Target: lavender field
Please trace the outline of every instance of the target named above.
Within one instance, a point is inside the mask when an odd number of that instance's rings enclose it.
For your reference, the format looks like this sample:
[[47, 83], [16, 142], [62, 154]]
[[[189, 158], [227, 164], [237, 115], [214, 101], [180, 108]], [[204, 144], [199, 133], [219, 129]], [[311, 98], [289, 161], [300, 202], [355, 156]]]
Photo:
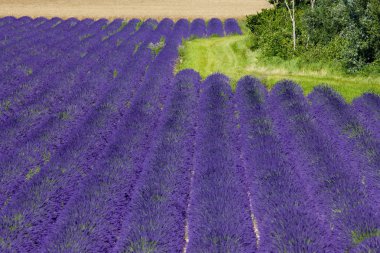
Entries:
[[300, 86], [291, 81], [282, 81], [269, 91], [254, 77], [246, 76], [238, 82], [236, 90], [232, 92], [229, 77], [216, 73], [203, 80], [193, 69], [174, 73], [182, 41], [194, 37], [225, 36], [242, 33], [236, 20], [185, 20], [115, 20], [22, 18], [4, 17], [0, 21], [0, 252], [279, 252], [380, 252], [380, 96], [366, 93], [348, 105], [341, 96], [326, 86], [318, 86], [306, 98]]

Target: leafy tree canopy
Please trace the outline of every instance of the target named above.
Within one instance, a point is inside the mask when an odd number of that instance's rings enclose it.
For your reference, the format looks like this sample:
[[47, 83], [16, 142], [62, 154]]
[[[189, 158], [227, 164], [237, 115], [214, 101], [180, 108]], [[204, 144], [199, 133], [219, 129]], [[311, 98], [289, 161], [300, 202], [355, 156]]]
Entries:
[[[315, 0], [311, 9], [311, 0], [295, 0], [296, 8], [296, 17], [297, 51], [292, 50], [291, 43], [291, 38], [292, 24], [284, 3], [286, 0], [268, 0], [276, 7], [248, 17], [247, 20], [247, 25], [252, 32], [254, 37], [253, 48], [262, 49], [263, 53], [268, 56], [277, 56], [285, 59], [297, 56], [305, 58], [311, 58], [315, 60], [334, 60], [341, 64], [341, 66], [349, 72], [356, 72], [371, 65], [380, 68], [380, 0]], [[288, 0], [289, 3], [293, 0]]]

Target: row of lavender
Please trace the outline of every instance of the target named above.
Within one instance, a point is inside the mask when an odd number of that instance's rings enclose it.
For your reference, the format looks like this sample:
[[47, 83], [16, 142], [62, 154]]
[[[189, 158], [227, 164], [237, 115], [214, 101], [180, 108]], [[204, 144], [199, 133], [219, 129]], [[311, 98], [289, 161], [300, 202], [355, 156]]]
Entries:
[[[227, 77], [215, 74], [202, 83], [198, 74], [190, 70], [180, 72], [175, 78], [170, 76], [170, 65], [160, 64], [169, 59], [174, 63], [176, 52], [167, 47], [155, 60], [130, 105], [124, 110], [122, 123], [114, 134], [101, 136], [112, 142], [102, 156], [103, 160], [91, 161], [92, 168], [85, 169], [75, 164], [91, 156], [78, 147], [92, 141], [85, 138], [62, 153], [62, 157], [50, 162], [33, 179], [1, 212], [1, 245], [3, 251], [82, 252], [321, 252], [369, 252], [380, 249], [379, 238], [379, 142], [371, 128], [379, 130], [380, 97], [368, 93], [349, 106], [333, 91], [325, 87], [317, 87], [307, 100], [298, 86], [290, 82], [278, 83], [269, 95], [258, 80], [246, 77], [240, 81], [235, 95], [231, 92]], [[83, 127], [86, 132], [105, 131], [97, 128], [110, 126], [91, 122]], [[113, 115], [102, 110], [97, 118], [102, 118]], [[93, 150], [92, 155], [99, 155], [100, 150]]]
[[345, 103], [341, 97], [329, 88], [323, 86], [317, 87], [307, 99], [298, 85], [288, 81], [280, 82], [269, 94], [259, 81], [250, 77], [242, 78], [238, 84], [236, 94], [232, 93], [227, 77], [216, 73], [200, 84], [200, 76], [190, 70], [185, 70], [177, 75], [173, 83], [173, 90], [167, 103], [150, 148], [144, 161], [140, 178], [136, 183], [123, 223], [123, 228], [113, 252], [376, 252], [380, 250], [380, 215], [379, 210], [380, 176], [379, 172], [380, 142], [377, 137], [379, 129], [380, 96], [367, 94], [355, 100], [352, 106]]
[[[88, 25], [95, 22], [93, 19], [85, 19], [81, 21], [77, 19], [73, 18], [65, 20], [58, 18], [47, 19], [42, 17], [34, 19], [27, 17], [22, 17], [17, 19], [13, 17], [4, 17], [0, 19], [0, 41], [2, 46], [8, 45], [13, 42], [14, 43], [19, 38], [26, 33], [36, 33], [36, 31], [41, 31], [47, 28], [55, 27], [56, 26], [63, 22], [71, 26], [81, 23]], [[225, 20], [224, 23], [218, 18], [213, 18], [207, 21], [200, 19], [194, 19], [190, 25], [190, 34], [185, 36], [186, 38], [190, 36], [197, 37], [216, 36], [220, 36], [238, 34], [243, 34], [236, 19], [230, 18]], [[96, 22], [101, 22], [103, 30], [110, 25], [117, 27], [120, 27], [125, 21], [121, 19], [116, 19], [112, 21], [109, 21], [105, 19], [101, 19]], [[108, 36], [113, 33], [111, 31]]]
[[[60, 22], [53, 19], [32, 25], [30, 19], [19, 25], [24, 29], [13, 29], [12, 37], [5, 38], [2, 49], [2, 73], [1, 116], [0, 195], [0, 246], [2, 252], [41, 252], [79, 251], [102, 252], [113, 247], [122, 228], [118, 225], [122, 223], [129, 200], [137, 179], [158, 118], [167, 98], [173, 76], [172, 70], [178, 57], [177, 46], [189, 35], [190, 25], [187, 20], [180, 20], [174, 24], [172, 20], [165, 19], [158, 23], [154, 19], [141, 23], [137, 20], [131, 20], [125, 25], [119, 19], [107, 25], [106, 20], [95, 21], [90, 20], [78, 21], [73, 19]], [[166, 44], [158, 56], [152, 52], [150, 45], [158, 43], [164, 36]], [[27, 66], [27, 71], [19, 71], [18, 66]]]

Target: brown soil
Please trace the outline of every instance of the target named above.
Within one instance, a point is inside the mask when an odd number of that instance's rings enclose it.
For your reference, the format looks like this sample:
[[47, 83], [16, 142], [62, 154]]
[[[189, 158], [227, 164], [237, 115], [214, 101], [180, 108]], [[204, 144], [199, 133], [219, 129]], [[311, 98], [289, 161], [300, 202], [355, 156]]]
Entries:
[[73, 17], [82, 18], [106, 18], [110, 19], [115, 18], [130, 18], [134, 17], [141, 18], [162, 18], [167, 17], [175, 19], [184, 17], [190, 19], [199, 17], [203, 18], [220, 17], [218, 18], [237, 17], [242, 17], [260, 11], [261, 9], [270, 7], [267, 0], [0, 0], [0, 16], [27, 16], [36, 17], [40, 16], [51, 17], [57, 16], [63, 18]]

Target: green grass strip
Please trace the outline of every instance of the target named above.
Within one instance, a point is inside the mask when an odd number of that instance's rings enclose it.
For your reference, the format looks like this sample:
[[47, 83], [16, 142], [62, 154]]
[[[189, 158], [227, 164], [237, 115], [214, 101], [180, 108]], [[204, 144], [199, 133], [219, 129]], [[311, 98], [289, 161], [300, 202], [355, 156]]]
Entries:
[[312, 65], [300, 67], [296, 60], [267, 59], [264, 61], [259, 60], [261, 52], [249, 50], [251, 36], [247, 35], [240, 35], [225, 37], [216, 37], [187, 40], [180, 48], [180, 58], [176, 68], [177, 72], [184, 69], [189, 68], [196, 70], [204, 78], [213, 73], [218, 72], [225, 74], [231, 78], [232, 87], [234, 90], [238, 80], [245, 75], [250, 75], [258, 78], [270, 89], [276, 83], [281, 80], [288, 79], [295, 81], [304, 89], [305, 95], [309, 94], [316, 85], [325, 84], [331, 87], [338, 92], [349, 102], [366, 92], [370, 92], [380, 94], [380, 75], [376, 76], [350, 76], [333, 69], [335, 66], [322, 66], [318, 63]]

